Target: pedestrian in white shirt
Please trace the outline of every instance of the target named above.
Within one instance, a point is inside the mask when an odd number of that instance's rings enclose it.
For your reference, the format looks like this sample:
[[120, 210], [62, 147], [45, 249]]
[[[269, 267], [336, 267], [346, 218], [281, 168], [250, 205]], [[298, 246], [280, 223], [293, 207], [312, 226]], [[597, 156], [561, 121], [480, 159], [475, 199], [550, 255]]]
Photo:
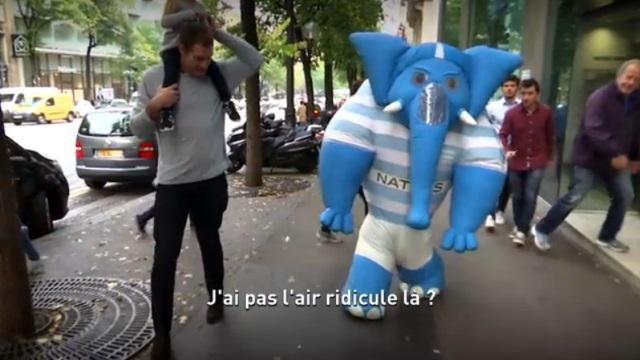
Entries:
[[[516, 75], [510, 75], [503, 83], [501, 87], [503, 97], [489, 103], [486, 108], [486, 112], [491, 123], [496, 133], [499, 133], [505, 118], [505, 113], [516, 105], [520, 103], [520, 99], [517, 97], [520, 80]], [[501, 225], [505, 223], [504, 215], [511, 193], [508, 179], [506, 179], [502, 191], [495, 208], [492, 214], [488, 215], [485, 224], [486, 231], [494, 231], [496, 224]]]

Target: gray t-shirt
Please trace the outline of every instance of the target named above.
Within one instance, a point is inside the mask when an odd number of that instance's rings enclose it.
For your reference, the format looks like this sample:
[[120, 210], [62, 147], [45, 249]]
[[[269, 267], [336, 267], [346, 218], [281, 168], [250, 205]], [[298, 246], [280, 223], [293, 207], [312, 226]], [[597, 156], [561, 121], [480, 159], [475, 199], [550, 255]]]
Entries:
[[205, 15], [208, 14], [206, 9], [199, 1], [177, 0], [175, 12], [171, 14], [165, 15], [161, 18], [161, 25], [165, 30], [161, 51], [178, 47], [178, 31], [179, 27], [183, 22], [196, 20], [196, 15], [201, 14]]
[[[176, 121], [175, 130], [168, 132], [157, 132], [158, 124], [150, 119], [146, 111], [146, 105], [162, 85], [163, 73], [162, 65], [158, 65], [146, 71], [139, 86], [139, 100], [135, 108], [131, 128], [136, 136], [147, 139], [157, 138], [159, 148], [159, 158], [157, 180], [160, 185], [172, 185], [190, 183], [207, 180], [222, 174], [229, 166], [225, 145], [224, 132], [225, 114], [218, 94], [210, 79], [206, 76], [201, 78], [182, 73], [179, 82], [180, 97], [176, 107]], [[245, 79], [255, 73], [264, 61], [263, 56], [252, 46], [243, 40], [218, 30], [214, 35], [215, 40], [226, 46], [235, 53], [236, 57], [230, 60], [217, 62], [231, 92]]]

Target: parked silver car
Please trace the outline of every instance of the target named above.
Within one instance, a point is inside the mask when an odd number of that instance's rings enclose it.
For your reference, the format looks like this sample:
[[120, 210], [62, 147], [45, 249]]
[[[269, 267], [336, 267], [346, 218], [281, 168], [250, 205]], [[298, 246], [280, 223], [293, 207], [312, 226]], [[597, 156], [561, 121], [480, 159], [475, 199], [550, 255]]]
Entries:
[[151, 183], [156, 175], [157, 165], [157, 144], [153, 141], [142, 140], [133, 135], [130, 129], [132, 108], [110, 108], [93, 111], [87, 114], [83, 119], [78, 132], [76, 144], [77, 174], [90, 188], [97, 189], [103, 188], [107, 182], [138, 182]]

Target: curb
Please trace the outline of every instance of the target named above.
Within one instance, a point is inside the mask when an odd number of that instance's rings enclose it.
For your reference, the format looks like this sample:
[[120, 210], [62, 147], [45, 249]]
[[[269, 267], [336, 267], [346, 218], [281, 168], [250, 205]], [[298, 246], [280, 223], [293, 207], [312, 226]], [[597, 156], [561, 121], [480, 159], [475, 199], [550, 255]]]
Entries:
[[[614, 273], [621, 278], [621, 280], [631, 287], [633, 291], [640, 295], [640, 278], [631, 272], [629, 269], [614, 258], [606, 251], [593, 242], [578, 229], [572, 225], [565, 221], [557, 230], [568, 239], [571, 245], [584, 252], [590, 255], [599, 262], [606, 268]], [[551, 208], [551, 204], [539, 196], [538, 201], [539, 205], [536, 211], [537, 221]]]

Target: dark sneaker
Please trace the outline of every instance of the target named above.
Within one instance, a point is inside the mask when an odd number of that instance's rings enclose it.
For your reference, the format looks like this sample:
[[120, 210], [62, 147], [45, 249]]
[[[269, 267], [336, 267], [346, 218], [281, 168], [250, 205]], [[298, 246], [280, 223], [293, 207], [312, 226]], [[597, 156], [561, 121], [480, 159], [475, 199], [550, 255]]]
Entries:
[[237, 121], [241, 120], [240, 114], [238, 112], [233, 101], [223, 102], [223, 109], [232, 121]]
[[618, 240], [606, 241], [599, 240], [598, 239], [597, 244], [602, 247], [616, 252], [625, 253], [629, 251], [631, 249], [627, 245]]
[[224, 304], [221, 302], [216, 302], [216, 303], [208, 307], [207, 311], [206, 318], [208, 324], [214, 324], [221, 320], [224, 314]]
[[173, 131], [175, 127], [175, 117], [174, 110], [172, 109], [164, 109], [161, 114], [161, 119], [159, 129], [162, 133], [163, 132]]
[[321, 243], [326, 243], [339, 244], [343, 242], [344, 241], [336, 236], [336, 235], [329, 231], [324, 231], [321, 229], [316, 233], [316, 237], [318, 238]]
[[154, 338], [153, 343], [151, 354], [151, 360], [169, 360], [172, 358], [171, 353], [171, 341], [169, 333], [157, 333]]
[[136, 223], [138, 231], [141, 234], [146, 234], [146, 222], [143, 220], [141, 215], [136, 215], [135, 218]]

